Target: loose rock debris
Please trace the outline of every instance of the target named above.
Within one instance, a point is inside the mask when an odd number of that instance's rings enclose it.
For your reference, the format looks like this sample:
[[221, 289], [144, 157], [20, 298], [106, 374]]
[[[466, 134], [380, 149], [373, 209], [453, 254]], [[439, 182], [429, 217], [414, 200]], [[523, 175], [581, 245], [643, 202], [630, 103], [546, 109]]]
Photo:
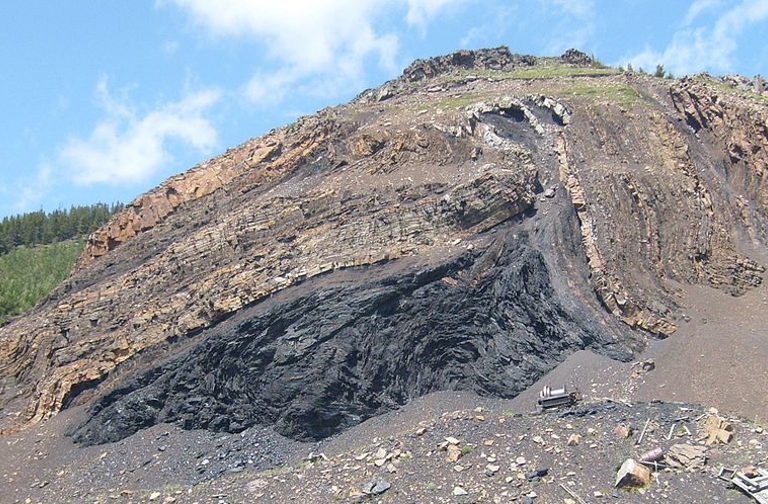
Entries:
[[[603, 502], [632, 503], [676, 502], [684, 494], [687, 502], [703, 503], [744, 503], [745, 495], [728, 489], [729, 483], [718, 478], [716, 467], [726, 466], [742, 467], [744, 459], [759, 463], [765, 456], [758, 444], [768, 443], [768, 434], [743, 420], [719, 417], [730, 424], [735, 442], [705, 446], [706, 412], [700, 407], [666, 403], [638, 404], [606, 402], [587, 404], [542, 413], [512, 414], [504, 411], [482, 410], [482, 421], [475, 410], [449, 412], [404, 431], [382, 433], [370, 443], [341, 449], [332, 440], [316, 448], [312, 457], [301, 457], [296, 464], [254, 475], [247, 472], [189, 486], [172, 495], [157, 490], [156, 502], [171, 496], [180, 502], [219, 503], [212, 496], [226, 494], [225, 503], [386, 503], [398, 504], [461, 503], [550, 503], [593, 504]], [[114, 502], [122, 504], [147, 502], [151, 492], [113, 495], [115, 499], [96, 496], [88, 502]], [[666, 440], [669, 424], [687, 425], [693, 434], [677, 427], [671, 440]], [[615, 435], [615, 427], [624, 425], [630, 433], [625, 437]], [[759, 442], [751, 443], [739, 438], [741, 431]], [[643, 443], [636, 444], [644, 426]], [[581, 437], [579, 443], [571, 443], [573, 435]]]

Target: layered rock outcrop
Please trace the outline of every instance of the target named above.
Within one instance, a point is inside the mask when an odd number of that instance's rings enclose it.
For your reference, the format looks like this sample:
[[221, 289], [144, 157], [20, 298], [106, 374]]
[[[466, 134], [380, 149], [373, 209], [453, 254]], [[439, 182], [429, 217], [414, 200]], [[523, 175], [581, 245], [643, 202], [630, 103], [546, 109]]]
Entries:
[[[501, 49], [462, 53], [413, 64], [402, 77], [341, 107], [329, 109], [250, 141], [169, 180], [139, 198], [93, 236], [70, 278], [29, 314], [0, 329], [0, 404], [13, 413], [2, 420], [9, 429], [40, 421], [71, 405], [90, 404], [89, 420], [73, 429], [76, 438], [89, 444], [118, 439], [153, 423], [170, 421], [193, 427], [234, 431], [259, 422], [295, 437], [320, 438], [429, 391], [460, 388], [510, 397], [575, 350], [586, 348], [628, 359], [648, 336], [667, 336], [676, 330], [680, 284], [705, 284], [738, 295], [761, 282], [764, 268], [742, 245], [764, 244], [768, 202], [762, 174], [766, 167], [766, 105], [746, 96], [725, 93], [704, 81], [669, 81], [598, 68], [575, 52], [558, 59], [521, 58]], [[476, 74], [497, 71], [493, 80]]]

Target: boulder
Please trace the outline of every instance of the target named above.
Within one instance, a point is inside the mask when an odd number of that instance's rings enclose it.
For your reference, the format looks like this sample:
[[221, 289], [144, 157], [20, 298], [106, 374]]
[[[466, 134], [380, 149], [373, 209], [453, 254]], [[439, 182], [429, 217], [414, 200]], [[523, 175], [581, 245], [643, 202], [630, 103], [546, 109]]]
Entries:
[[617, 487], [642, 487], [650, 484], [650, 469], [631, 458], [628, 458], [622, 465], [617, 473], [615, 485]]

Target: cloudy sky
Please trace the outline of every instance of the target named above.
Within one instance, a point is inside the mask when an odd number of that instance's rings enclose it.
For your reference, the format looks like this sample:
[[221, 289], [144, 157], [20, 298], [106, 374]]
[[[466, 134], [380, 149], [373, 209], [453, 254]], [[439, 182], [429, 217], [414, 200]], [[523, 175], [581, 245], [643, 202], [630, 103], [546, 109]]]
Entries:
[[714, 73], [768, 74], [768, 0], [156, 0], [29, 0], [5, 3], [0, 21], [0, 111], [0, 216], [99, 202], [129, 201], [162, 180], [243, 141], [323, 107], [345, 102], [361, 91], [395, 76], [412, 60], [462, 49], [507, 45], [514, 52], [557, 56], [570, 47], [579, 48], [608, 64], [627, 64], [652, 70], [658, 62], [677, 75], [706, 71]]

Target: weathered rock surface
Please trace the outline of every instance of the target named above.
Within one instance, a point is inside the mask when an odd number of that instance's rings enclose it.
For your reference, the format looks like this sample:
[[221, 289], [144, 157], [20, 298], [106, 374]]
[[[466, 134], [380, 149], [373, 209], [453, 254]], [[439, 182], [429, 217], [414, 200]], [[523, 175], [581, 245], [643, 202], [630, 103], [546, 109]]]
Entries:
[[566, 307], [552, 288], [548, 269], [540, 252], [532, 249], [524, 232], [515, 237], [510, 231], [498, 230], [494, 246], [483, 252], [466, 252], [445, 262], [405, 269], [393, 264], [394, 272], [375, 280], [358, 273], [308, 282], [301, 287], [307, 294], [291, 299], [283, 295], [244, 310], [234, 318], [199, 335], [200, 344], [185, 351], [183, 355], [130, 380], [95, 403], [90, 420], [74, 434], [76, 440], [92, 444], [118, 440], [149, 424], [180, 421], [185, 427], [237, 431], [257, 423], [274, 424], [279, 433], [296, 438], [322, 438], [433, 390], [462, 389], [500, 397], [512, 397], [530, 385], [541, 369], [551, 368], [568, 349], [586, 347], [608, 351], [618, 358], [628, 354], [606, 331], [595, 331], [596, 321]]
[[510, 397], [576, 350], [586, 348], [628, 360], [647, 335], [671, 335], [679, 317], [677, 286], [684, 282], [708, 285], [738, 295], [760, 283], [763, 266], [745, 254], [742, 244], [765, 245], [768, 195], [765, 185], [768, 106], [746, 95], [725, 92], [703, 80], [670, 81], [594, 68], [575, 54], [543, 60], [496, 50], [461, 53], [413, 64], [400, 79], [363, 94], [348, 105], [326, 110], [246, 143], [169, 180], [138, 199], [93, 237], [71, 277], [29, 314], [0, 329], [0, 406], [19, 415], [4, 415], [0, 425], [21, 426], [44, 419], [73, 404], [92, 404], [90, 419], [73, 430], [77, 439], [91, 444], [115, 439], [162, 421], [233, 432], [254, 424], [274, 424], [280, 432], [300, 438], [319, 438], [434, 390], [459, 389]]

